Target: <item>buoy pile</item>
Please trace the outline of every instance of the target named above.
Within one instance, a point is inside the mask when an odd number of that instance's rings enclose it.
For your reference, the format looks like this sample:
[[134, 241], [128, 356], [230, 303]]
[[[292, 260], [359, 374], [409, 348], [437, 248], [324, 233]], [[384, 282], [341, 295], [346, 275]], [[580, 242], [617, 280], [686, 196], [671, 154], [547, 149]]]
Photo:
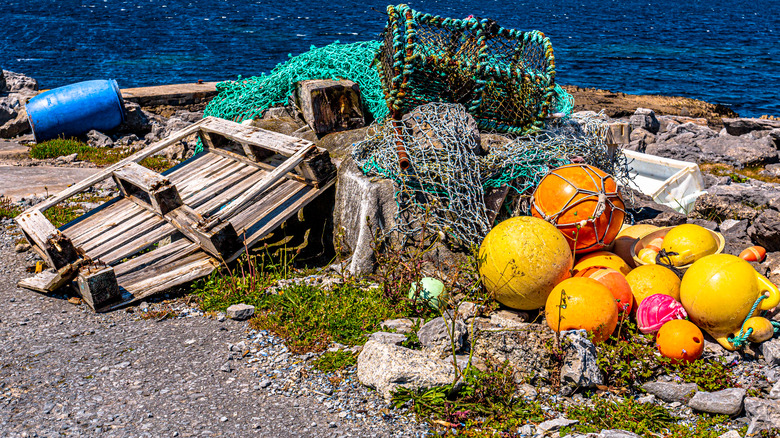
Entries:
[[762, 247], [749, 247], [738, 257], [722, 253], [725, 243], [721, 235], [693, 223], [663, 228], [648, 225], [622, 226], [625, 205], [613, 180], [598, 169], [584, 165], [571, 165], [552, 170], [542, 181], [533, 195], [533, 217], [516, 217], [498, 224], [485, 238], [479, 250], [480, 274], [486, 289], [504, 306], [522, 310], [544, 309], [546, 322], [553, 331], [584, 329], [591, 333], [593, 342], [603, 342], [610, 337], [621, 319], [635, 317], [640, 332], [655, 335], [659, 353], [676, 363], [697, 360], [704, 351], [704, 330], [726, 349], [734, 350], [749, 342], [762, 342], [774, 336], [776, 326], [759, 314], [780, 304], [780, 289], [755, 271], [748, 261], [762, 261], [766, 253]]

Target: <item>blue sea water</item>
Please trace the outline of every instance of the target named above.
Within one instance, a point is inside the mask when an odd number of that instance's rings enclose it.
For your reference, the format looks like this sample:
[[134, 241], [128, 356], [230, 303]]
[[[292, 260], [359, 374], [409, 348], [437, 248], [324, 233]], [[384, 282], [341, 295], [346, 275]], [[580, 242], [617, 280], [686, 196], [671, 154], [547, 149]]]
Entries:
[[[352, 42], [378, 38], [386, 20], [386, 2], [346, 0], [333, 1], [267, 0], [0, 0], [0, 65], [4, 69], [23, 72], [38, 79], [42, 88], [51, 88], [82, 80], [115, 78], [122, 87], [230, 79], [264, 73], [294, 54], [335, 41]], [[551, 38], [555, 52], [558, 82], [637, 94], [679, 95], [725, 104], [744, 116], [780, 115], [780, 0], [739, 1], [727, 0], [553, 0], [485, 1], [437, 0], [408, 2], [414, 9], [450, 17], [476, 16], [496, 19], [502, 26], [524, 30], [539, 29]]]

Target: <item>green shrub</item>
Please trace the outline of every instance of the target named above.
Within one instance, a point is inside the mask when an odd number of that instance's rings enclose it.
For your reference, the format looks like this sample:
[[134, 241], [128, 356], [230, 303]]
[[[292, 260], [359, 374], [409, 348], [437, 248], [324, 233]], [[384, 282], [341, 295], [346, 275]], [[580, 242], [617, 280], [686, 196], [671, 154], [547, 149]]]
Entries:
[[91, 162], [97, 165], [107, 165], [115, 163], [131, 155], [132, 151], [114, 148], [95, 148], [75, 139], [52, 139], [35, 145], [31, 148], [30, 153], [31, 158], [38, 159], [47, 159], [70, 155], [74, 153], [78, 154], [78, 160]]
[[317, 359], [312, 364], [315, 369], [325, 372], [331, 372], [341, 370], [349, 366], [355, 365], [357, 360], [356, 355], [347, 351], [339, 350], [334, 352], [325, 352]]

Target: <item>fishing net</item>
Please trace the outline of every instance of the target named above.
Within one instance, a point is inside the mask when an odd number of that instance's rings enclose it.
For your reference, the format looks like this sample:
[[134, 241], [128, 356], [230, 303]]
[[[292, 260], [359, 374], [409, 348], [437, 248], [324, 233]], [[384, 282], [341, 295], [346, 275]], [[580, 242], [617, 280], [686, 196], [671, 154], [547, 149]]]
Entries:
[[460, 19], [444, 18], [414, 11], [405, 5], [387, 7], [389, 19], [384, 32], [382, 49], [378, 56], [380, 76], [385, 89], [387, 104], [396, 119], [421, 104], [442, 101], [462, 104], [476, 120], [481, 130], [525, 134], [544, 127], [544, 120], [549, 114], [556, 95], [554, 57], [550, 40], [538, 31], [524, 32], [501, 27], [492, 20], [472, 18]]
[[[477, 124], [461, 104], [429, 103], [416, 108], [395, 125], [391, 120], [372, 125], [365, 140], [354, 145], [352, 157], [366, 175], [393, 179], [397, 183], [396, 201], [398, 205], [395, 228], [386, 232], [397, 232], [405, 239], [418, 238], [423, 228], [446, 236], [453, 247], [472, 248], [479, 245], [493, 225], [485, 201], [485, 189], [506, 186], [513, 188], [513, 194], [504, 205], [508, 215], [527, 214], [531, 191], [551, 169], [575, 161], [590, 164], [614, 175], [620, 181], [628, 180], [627, 164], [623, 155], [610, 150], [605, 143], [607, 128], [604, 122], [595, 117], [580, 120], [568, 119], [556, 122], [531, 135], [518, 137], [491, 147], [486, 151], [482, 150]], [[411, 166], [401, 171], [396, 148], [399, 138], [404, 144]]]
[[217, 88], [218, 94], [210, 102], [204, 111], [204, 116], [214, 116], [238, 122], [254, 118], [270, 107], [287, 103], [289, 97], [293, 92], [298, 81], [315, 79], [348, 79], [359, 85], [365, 109], [376, 119], [383, 119], [388, 112], [377, 70], [371, 67], [380, 46], [379, 42], [372, 41], [347, 44], [342, 44], [338, 41], [320, 48], [312, 46], [310, 50], [278, 65], [268, 74], [218, 83]]

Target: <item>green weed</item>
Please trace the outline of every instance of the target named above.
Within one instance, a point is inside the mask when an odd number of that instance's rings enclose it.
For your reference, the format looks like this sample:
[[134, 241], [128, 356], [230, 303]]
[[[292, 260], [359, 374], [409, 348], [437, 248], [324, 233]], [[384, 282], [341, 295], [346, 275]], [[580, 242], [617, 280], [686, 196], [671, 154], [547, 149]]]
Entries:
[[74, 153], [78, 154], [78, 160], [91, 162], [99, 166], [113, 164], [131, 155], [132, 151], [116, 148], [95, 148], [88, 145], [75, 139], [52, 139], [35, 145], [31, 148], [30, 153], [31, 158], [40, 159], [56, 158], [60, 156], [66, 156]]
[[675, 365], [670, 364], [666, 366], [670, 373], [674, 373], [687, 383], [696, 383], [701, 390], [711, 392], [733, 387], [736, 386], [736, 379], [731, 368], [729, 368], [723, 359], [719, 358], [713, 360], [704, 360], [700, 359], [690, 363], [682, 363]]
[[318, 359], [314, 360], [312, 364], [314, 368], [323, 372], [332, 372], [341, 370], [347, 367], [355, 365], [357, 360], [355, 354], [347, 351], [340, 350], [333, 352], [325, 352]]
[[0, 195], [0, 219], [9, 218], [13, 218], [21, 213], [22, 209], [15, 204], [10, 199]]
[[459, 390], [455, 390], [455, 383], [422, 391], [416, 391], [406, 388], [398, 388], [393, 397], [393, 404], [397, 409], [408, 403], [420, 421], [426, 421], [435, 427], [442, 426], [449, 428], [461, 428], [471, 436], [492, 436], [496, 432], [511, 432], [530, 421], [537, 422], [543, 421], [545, 417], [540, 405], [535, 402], [531, 402], [515, 395], [516, 386], [513, 376], [513, 369], [507, 362], [484, 372], [471, 367], [463, 374], [462, 385]]
[[283, 290], [278, 294], [267, 294], [259, 305], [258, 316], [251, 321], [251, 326], [256, 329], [265, 329], [273, 331], [285, 340], [290, 350], [295, 353], [324, 350], [332, 341], [352, 346], [362, 344], [366, 341], [365, 334], [380, 330], [380, 325], [383, 320], [402, 316], [394, 306], [388, 306], [378, 288], [365, 289], [354, 285], [342, 285], [329, 290], [306, 285], [296, 285]]
[[577, 425], [561, 429], [561, 436], [574, 431], [581, 433], [599, 432], [603, 429], [618, 429], [630, 431], [645, 437], [685, 437], [716, 438], [726, 430], [724, 426], [729, 418], [724, 416], [695, 415], [695, 422], [684, 424], [678, 423], [679, 419], [671, 414], [665, 407], [652, 403], [640, 403], [633, 399], [622, 399], [618, 401], [611, 401], [603, 398], [593, 397], [591, 406], [582, 405], [569, 407], [566, 411], [566, 418], [580, 421]]
[[83, 211], [78, 205], [68, 205], [58, 204], [44, 211], [43, 214], [55, 227], [59, 227], [72, 221], [80, 216]]

